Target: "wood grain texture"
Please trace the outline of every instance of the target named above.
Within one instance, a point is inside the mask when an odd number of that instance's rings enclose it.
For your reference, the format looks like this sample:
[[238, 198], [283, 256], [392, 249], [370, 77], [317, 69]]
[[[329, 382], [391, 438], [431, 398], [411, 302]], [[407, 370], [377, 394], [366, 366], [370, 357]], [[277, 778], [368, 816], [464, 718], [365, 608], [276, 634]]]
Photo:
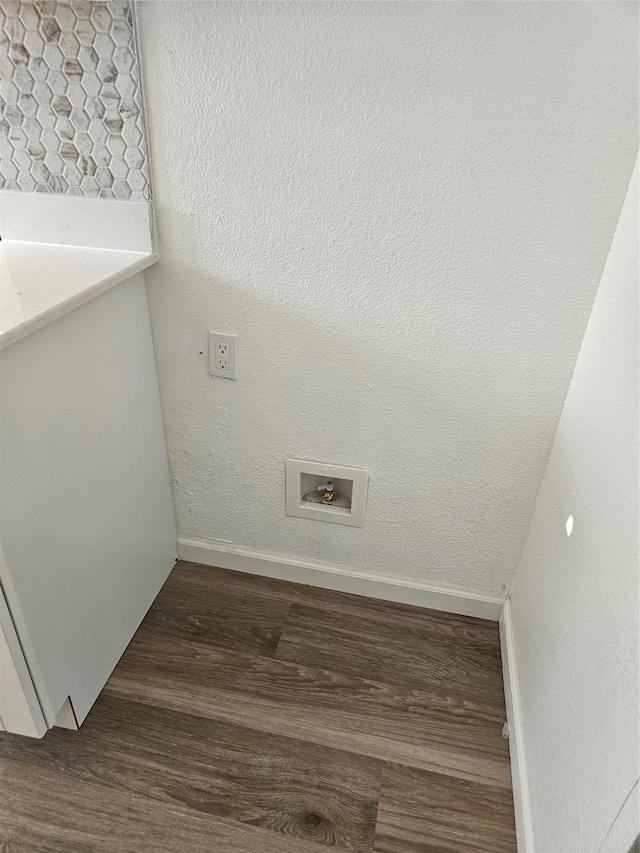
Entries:
[[96, 781], [88, 782], [42, 766], [38, 763], [3, 759], [1, 772], [0, 829], [3, 853], [319, 853], [324, 848], [319, 844], [196, 811], [177, 803], [169, 807], [146, 796], [107, 786]]
[[494, 787], [395, 765], [387, 765], [382, 780], [375, 845], [375, 853], [517, 853], [512, 799], [509, 791]]
[[507, 741], [501, 737], [504, 711], [495, 625], [476, 620], [187, 564], [177, 565], [79, 733], [55, 729], [38, 742], [0, 732], [0, 853], [140, 853], [174, 851], [234, 853], [316, 853], [328, 847], [355, 853], [457, 853], [461, 851], [515, 852]]
[[499, 628], [496, 622], [438, 611], [300, 584], [182, 561], [176, 565], [167, 585], [179, 578], [205, 593], [212, 588], [211, 572], [215, 580], [215, 586], [218, 591], [236, 595], [259, 596], [371, 620], [376, 620], [421, 631], [425, 633], [456, 638], [500, 650]]
[[348, 851], [370, 851], [373, 840], [380, 775], [380, 762], [288, 738], [269, 736], [255, 730], [102, 695], [82, 731], [71, 739], [63, 730], [52, 731], [43, 743], [12, 737], [0, 740], [0, 757], [36, 761], [40, 766], [65, 772], [65, 776], [103, 784], [164, 803], [170, 809], [179, 804], [198, 813], [222, 817]]
[[173, 573], [155, 600], [145, 619], [145, 624], [158, 627], [167, 638], [174, 636], [185, 637], [224, 648], [250, 651], [270, 656], [275, 652], [290, 606], [287, 602], [251, 595], [248, 591], [239, 594], [219, 589], [211, 583], [206, 587], [192, 583], [189, 579]]
[[236, 654], [184, 640], [175, 640], [169, 649], [162, 636], [148, 626], [142, 627], [106, 686], [105, 692], [211, 718], [231, 720], [274, 734], [284, 734], [315, 743], [324, 744], [376, 758], [395, 761], [473, 779], [489, 779], [494, 784], [511, 787], [507, 742], [500, 736], [504, 720], [504, 706], [495, 701], [398, 688], [394, 685], [303, 665]]
[[302, 663], [363, 677], [374, 672], [377, 679], [391, 683], [411, 684], [426, 690], [451, 692], [504, 701], [499, 650], [455, 638], [436, 635], [419, 624], [415, 627], [383, 622], [337, 612], [293, 605], [275, 654], [278, 659]]

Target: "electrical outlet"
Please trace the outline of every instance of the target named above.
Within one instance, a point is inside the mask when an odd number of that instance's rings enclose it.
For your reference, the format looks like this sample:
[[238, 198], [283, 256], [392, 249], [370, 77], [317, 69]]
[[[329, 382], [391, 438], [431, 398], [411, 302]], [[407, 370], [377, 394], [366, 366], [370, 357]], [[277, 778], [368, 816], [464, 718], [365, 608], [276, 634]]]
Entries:
[[237, 335], [231, 335], [209, 331], [209, 371], [211, 375], [229, 379], [237, 379], [237, 361], [238, 339]]
[[222, 370], [227, 371], [230, 369], [229, 354], [229, 344], [225, 341], [216, 340], [215, 347], [215, 363], [214, 365], [217, 370]]

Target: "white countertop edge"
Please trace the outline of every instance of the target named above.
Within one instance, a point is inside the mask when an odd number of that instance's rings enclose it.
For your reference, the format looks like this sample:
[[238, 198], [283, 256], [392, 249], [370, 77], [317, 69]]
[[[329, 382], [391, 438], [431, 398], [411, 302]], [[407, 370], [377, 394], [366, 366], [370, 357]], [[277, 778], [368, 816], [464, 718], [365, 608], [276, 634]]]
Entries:
[[147, 252], [155, 251], [152, 207], [150, 203], [13, 191], [0, 190], [0, 235], [6, 240], [95, 248]]
[[9, 329], [0, 335], [0, 351], [75, 309], [149, 267], [158, 261], [158, 256], [157, 252], [152, 252], [134, 263], [106, 276], [94, 285], [82, 290], [71, 297]]

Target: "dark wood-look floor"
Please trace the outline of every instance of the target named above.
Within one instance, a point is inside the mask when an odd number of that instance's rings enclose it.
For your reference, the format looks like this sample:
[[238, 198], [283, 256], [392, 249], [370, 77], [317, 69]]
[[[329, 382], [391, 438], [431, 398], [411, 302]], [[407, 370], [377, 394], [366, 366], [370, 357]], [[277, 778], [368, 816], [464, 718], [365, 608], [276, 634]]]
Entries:
[[516, 853], [507, 741], [500, 736], [505, 717], [497, 624], [184, 563], [178, 563], [79, 733], [53, 729], [41, 742], [0, 733], [0, 853], [319, 853], [327, 847], [360, 853]]

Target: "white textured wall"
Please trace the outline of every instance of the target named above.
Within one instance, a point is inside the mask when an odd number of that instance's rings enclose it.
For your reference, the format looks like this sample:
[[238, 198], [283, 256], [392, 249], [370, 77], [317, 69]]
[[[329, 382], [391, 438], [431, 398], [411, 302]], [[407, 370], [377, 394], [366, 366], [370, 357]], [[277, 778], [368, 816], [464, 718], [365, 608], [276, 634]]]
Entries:
[[[640, 828], [637, 786], [622, 809], [639, 776], [638, 547], [638, 174], [636, 169], [614, 239], [574, 373], [536, 506], [513, 592], [513, 611], [525, 737], [538, 853], [626, 853]], [[568, 539], [564, 525], [570, 513], [576, 518], [572, 536]]]
[[[496, 593], [511, 582], [635, 155], [637, 5], [613, 3], [140, 3], [141, 39], [161, 261], [147, 276], [180, 533], [339, 563], [370, 571]], [[370, 469], [368, 520], [362, 531], [284, 516], [284, 459], [302, 456]], [[240, 379], [236, 384], [207, 375], [206, 336], [208, 328], [240, 334]]]

